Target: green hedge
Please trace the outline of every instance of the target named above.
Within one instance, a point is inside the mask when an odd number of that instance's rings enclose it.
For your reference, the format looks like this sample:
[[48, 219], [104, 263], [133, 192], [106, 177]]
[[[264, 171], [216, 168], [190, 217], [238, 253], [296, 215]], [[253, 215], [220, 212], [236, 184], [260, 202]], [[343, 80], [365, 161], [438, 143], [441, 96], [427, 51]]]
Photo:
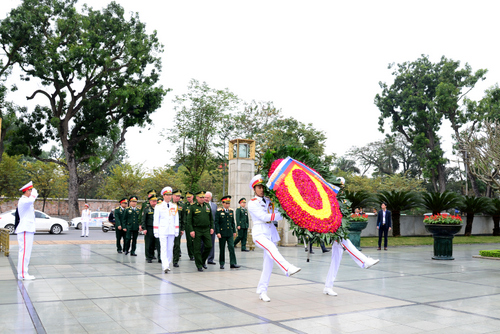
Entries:
[[479, 253], [481, 256], [488, 257], [500, 257], [500, 250], [481, 250], [483, 251], [479, 251]]

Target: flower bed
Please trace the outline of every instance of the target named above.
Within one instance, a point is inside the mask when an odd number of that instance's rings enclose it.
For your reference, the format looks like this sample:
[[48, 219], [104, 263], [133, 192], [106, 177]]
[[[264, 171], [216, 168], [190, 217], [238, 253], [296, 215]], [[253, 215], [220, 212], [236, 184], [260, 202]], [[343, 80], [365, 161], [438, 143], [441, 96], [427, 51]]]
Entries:
[[425, 216], [424, 220], [424, 224], [446, 224], [457, 225], [462, 223], [462, 221], [461, 217], [457, 215], [455, 216], [447, 214], [437, 214], [435, 215], [429, 216]]

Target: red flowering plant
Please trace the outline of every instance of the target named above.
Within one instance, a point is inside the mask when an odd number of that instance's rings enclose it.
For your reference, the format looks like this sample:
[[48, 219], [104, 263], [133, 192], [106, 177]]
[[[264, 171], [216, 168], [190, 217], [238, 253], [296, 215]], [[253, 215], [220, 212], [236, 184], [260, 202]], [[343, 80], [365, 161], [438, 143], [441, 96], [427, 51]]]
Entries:
[[447, 214], [437, 214], [429, 216], [425, 216], [424, 220], [424, 224], [446, 224], [455, 225], [462, 224], [462, 220], [460, 216], [457, 215], [455, 216]]
[[367, 222], [368, 220], [368, 215], [366, 214], [361, 215], [355, 213], [350, 215], [349, 221], [354, 222]]
[[331, 173], [327, 165], [319, 158], [307, 150], [288, 146], [290, 147], [283, 147], [276, 151], [268, 150], [264, 156], [264, 161], [262, 173], [265, 183], [283, 160], [289, 156], [305, 165], [295, 164], [284, 177], [279, 187], [274, 190], [266, 188], [266, 193], [276, 205], [281, 214], [288, 220], [293, 234], [299, 238], [307, 237], [314, 243], [320, 239], [328, 244], [335, 240], [348, 237], [348, 219], [343, 219], [351, 214], [342, 187], [337, 194], [330, 186], [313, 176], [317, 172], [325, 182], [338, 186], [342, 186]]

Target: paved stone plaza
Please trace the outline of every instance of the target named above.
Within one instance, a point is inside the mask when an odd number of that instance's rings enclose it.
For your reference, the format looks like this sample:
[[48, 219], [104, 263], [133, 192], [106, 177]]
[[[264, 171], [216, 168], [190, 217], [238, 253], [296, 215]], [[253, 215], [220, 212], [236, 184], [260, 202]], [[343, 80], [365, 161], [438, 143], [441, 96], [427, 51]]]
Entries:
[[[244, 253], [237, 249], [238, 262], [242, 268], [220, 270], [218, 264], [201, 273], [197, 272], [194, 263], [188, 260], [186, 254], [181, 258], [180, 267], [167, 274], [163, 274], [159, 263], [147, 264], [144, 258], [144, 244], [138, 244], [138, 258], [117, 254], [113, 244], [68, 242], [57, 244], [34, 244], [29, 273], [38, 277], [33, 281], [16, 281], [17, 246], [11, 246], [11, 257], [0, 256], [0, 333], [7, 333], [189, 333], [403, 333], [500, 333], [500, 261], [472, 258], [482, 249], [498, 249], [500, 245], [454, 245], [454, 261], [431, 261], [432, 246], [390, 248], [386, 251], [378, 251], [372, 248], [364, 248], [364, 253], [380, 260], [379, 264], [368, 270], [358, 268], [346, 253], [344, 255], [334, 289], [338, 293], [337, 297], [323, 295], [322, 290], [330, 262], [330, 253], [322, 254], [318, 248], [308, 264], [303, 247], [281, 247], [280, 251], [291, 262], [303, 270], [289, 279], [275, 266], [268, 294], [272, 300], [269, 304], [260, 301], [255, 291], [262, 263], [262, 250]], [[185, 243], [181, 248], [186, 252]]]

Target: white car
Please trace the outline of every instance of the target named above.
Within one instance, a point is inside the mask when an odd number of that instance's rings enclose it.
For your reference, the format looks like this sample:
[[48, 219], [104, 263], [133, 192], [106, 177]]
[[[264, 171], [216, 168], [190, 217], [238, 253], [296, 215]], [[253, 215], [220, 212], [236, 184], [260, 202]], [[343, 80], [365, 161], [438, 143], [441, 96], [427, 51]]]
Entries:
[[[36, 223], [35, 221], [36, 232], [48, 232], [52, 234], [59, 234], [63, 231], [69, 231], [69, 225], [67, 221], [59, 218], [54, 218], [40, 211], [35, 210], [35, 215]], [[0, 227], [8, 229], [10, 234], [14, 234], [15, 228], [15, 210], [11, 210], [4, 213], [0, 214]]]
[[[109, 212], [99, 211], [95, 211], [97, 212], [91, 212], [91, 219], [89, 225], [89, 227], [95, 227], [102, 228], [102, 226], [103, 222], [107, 222], [108, 220]], [[70, 225], [75, 227], [75, 229], [80, 229], [82, 228], [81, 217], [80, 215], [80, 217], [76, 217], [71, 220]]]

